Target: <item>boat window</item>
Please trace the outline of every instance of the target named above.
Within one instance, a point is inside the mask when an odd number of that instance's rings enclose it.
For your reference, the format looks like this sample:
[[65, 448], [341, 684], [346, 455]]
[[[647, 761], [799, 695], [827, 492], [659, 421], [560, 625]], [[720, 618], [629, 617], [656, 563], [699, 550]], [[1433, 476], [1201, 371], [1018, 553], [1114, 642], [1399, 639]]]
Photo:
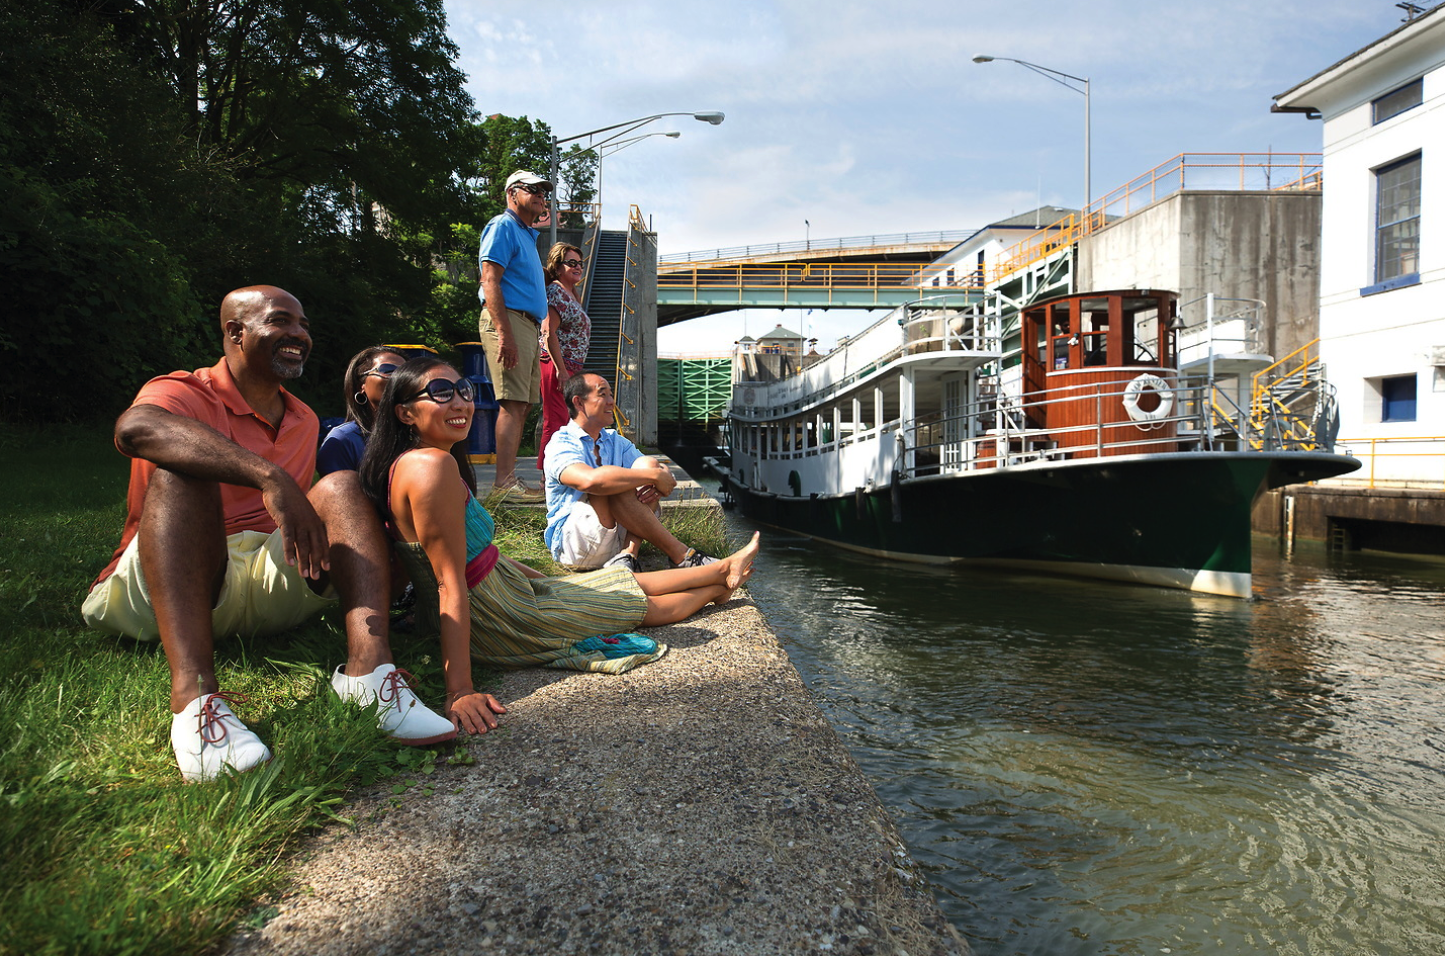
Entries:
[[1061, 332], [1056, 331], [1052, 338], [1052, 359], [1051, 368], [1055, 370], [1061, 370], [1069, 368], [1069, 352], [1071, 337], [1066, 329]]
[[865, 401], [858, 401], [856, 419], [858, 423], [858, 430], [863, 431], [871, 430], [876, 426], [875, 405], [874, 396], [870, 393]]

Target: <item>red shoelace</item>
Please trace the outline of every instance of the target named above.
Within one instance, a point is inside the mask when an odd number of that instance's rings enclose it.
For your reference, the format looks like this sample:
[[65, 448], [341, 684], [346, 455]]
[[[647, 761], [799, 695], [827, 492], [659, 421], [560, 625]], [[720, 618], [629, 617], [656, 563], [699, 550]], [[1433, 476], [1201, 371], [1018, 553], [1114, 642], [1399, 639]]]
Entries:
[[238, 721], [234, 714], [221, 711], [218, 706], [218, 702], [223, 702], [228, 705], [241, 703], [247, 699], [244, 695], [225, 692], [218, 692], [209, 696], [202, 706], [198, 715], [198, 732], [204, 745], [219, 745], [229, 735], [229, 729], [224, 721], [228, 717]]
[[396, 668], [385, 677], [378, 692], [378, 701], [384, 705], [395, 703], [400, 707], [401, 689], [411, 690], [410, 683], [415, 678], [410, 673], [400, 668]]

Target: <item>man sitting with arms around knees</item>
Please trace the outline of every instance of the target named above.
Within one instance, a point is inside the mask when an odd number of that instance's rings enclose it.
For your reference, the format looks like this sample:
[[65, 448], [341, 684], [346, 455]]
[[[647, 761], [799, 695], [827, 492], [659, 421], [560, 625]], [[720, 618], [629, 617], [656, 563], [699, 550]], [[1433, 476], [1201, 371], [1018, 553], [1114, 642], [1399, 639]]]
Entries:
[[611, 428], [615, 404], [609, 383], [602, 376], [584, 372], [567, 379], [562, 392], [573, 417], [552, 437], [545, 450], [548, 519], [544, 538], [556, 561], [579, 570], [618, 565], [640, 572], [637, 555], [643, 541], [650, 542], [666, 554], [673, 567], [694, 567], [718, 560], [684, 545], [665, 528], [659, 519], [659, 500], [671, 493], [677, 482], [667, 467], [656, 459], [643, 456], [634, 444]]
[[355, 472], [338, 470], [312, 486], [319, 424], [314, 412], [281, 386], [300, 375], [313, 343], [302, 304], [279, 287], [255, 286], [230, 292], [220, 306], [225, 355], [214, 367], [152, 378], [116, 422], [115, 446], [132, 459], [126, 521], [120, 546], [84, 601], [82, 613], [89, 626], [142, 639], [160, 639], [170, 668], [171, 740], [181, 772], [188, 781], [212, 779], [226, 770], [245, 771], [270, 759], [270, 750], [233, 713], [216, 680], [213, 650], [214, 637], [284, 632], [339, 599], [344, 613], [349, 662], [332, 676], [337, 695], [369, 704], [378, 701], [381, 729], [405, 744], [422, 745], [455, 737], [453, 723], [422, 706], [391, 661], [388, 639], [389, 550], [379, 519], [362, 492]]

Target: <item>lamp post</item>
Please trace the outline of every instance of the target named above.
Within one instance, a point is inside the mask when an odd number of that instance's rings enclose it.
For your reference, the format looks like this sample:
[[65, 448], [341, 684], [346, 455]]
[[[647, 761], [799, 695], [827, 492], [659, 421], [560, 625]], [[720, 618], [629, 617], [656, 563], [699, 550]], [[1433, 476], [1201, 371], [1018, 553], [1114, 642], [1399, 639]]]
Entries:
[[[1084, 140], [1084, 186], [1085, 198], [1084, 209], [1086, 213], [1092, 201], [1090, 171], [1091, 155], [1090, 132], [1091, 127], [1090, 110], [1090, 82], [1088, 78], [1079, 77], [1036, 64], [1014, 58], [985, 55], [977, 55], [972, 58], [974, 63], [988, 63], [996, 60], [1016, 63], [1050, 79], [1075, 92], [1083, 94], [1085, 107], [1084, 112], [1085, 127]], [[1066, 79], [1082, 84], [1082, 89], [1072, 85]]]
[[647, 124], [661, 118], [671, 116], [690, 116], [699, 121], [715, 125], [722, 124], [726, 115], [720, 111], [706, 111], [690, 112], [682, 111], [658, 113], [614, 124], [571, 136], [561, 138], [554, 136], [551, 141], [551, 163], [550, 178], [554, 186], [549, 199], [550, 242], [555, 245], [557, 228], [557, 212], [556, 199], [560, 160], [558, 146], [581, 139], [589, 139], [598, 134], [617, 131], [600, 143], [592, 144], [592, 148], [599, 148], [612, 143]]
[[680, 131], [667, 131], [642, 134], [618, 141], [612, 142], [604, 148], [596, 147], [598, 154], [597, 177], [597, 205], [601, 207], [602, 185], [602, 160], [645, 139], [653, 137], [664, 137], [675, 139], [680, 137]]

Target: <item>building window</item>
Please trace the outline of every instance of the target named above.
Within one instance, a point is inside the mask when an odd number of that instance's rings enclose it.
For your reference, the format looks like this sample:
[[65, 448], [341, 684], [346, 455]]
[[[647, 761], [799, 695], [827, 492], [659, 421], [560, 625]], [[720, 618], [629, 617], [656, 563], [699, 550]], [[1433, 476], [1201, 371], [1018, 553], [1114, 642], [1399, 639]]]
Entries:
[[1417, 79], [1412, 82], [1380, 97], [1372, 102], [1372, 122], [1378, 124], [1418, 105], [1422, 102], [1422, 79]]
[[1380, 380], [1381, 392], [1381, 422], [1412, 422], [1416, 420], [1416, 375], [1408, 375], [1384, 378]]
[[1418, 273], [1419, 257], [1421, 175], [1421, 155], [1417, 154], [1376, 170], [1377, 206], [1375, 279], [1377, 283]]

